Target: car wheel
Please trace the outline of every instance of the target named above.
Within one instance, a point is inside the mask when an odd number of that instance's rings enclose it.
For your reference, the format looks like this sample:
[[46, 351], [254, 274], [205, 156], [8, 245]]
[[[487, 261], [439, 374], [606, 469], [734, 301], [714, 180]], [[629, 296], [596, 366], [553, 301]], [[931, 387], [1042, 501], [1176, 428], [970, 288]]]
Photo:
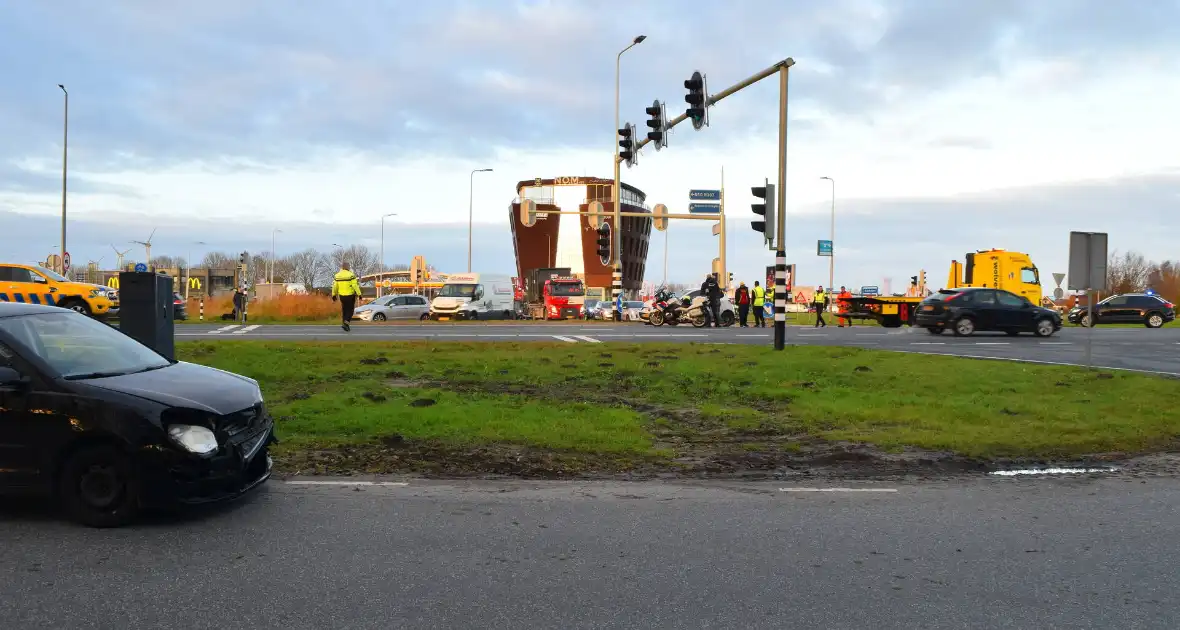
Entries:
[[975, 325], [972, 319], [964, 316], [954, 323], [954, 334], [957, 336], [971, 336], [975, 331]]
[[928, 332], [933, 335], [942, 335], [945, 330], [941, 327], [936, 326], [932, 326], [927, 328]]
[[71, 299], [61, 305], [63, 307], [83, 315], [91, 316], [92, 312], [89, 306], [85, 301], [78, 299]]
[[382, 313], [375, 313], [373, 316], [372, 320], [375, 322], [381, 322], [386, 321], [386, 316]]
[[1079, 324], [1083, 327], [1091, 327], [1091, 319], [1089, 315], [1085, 315], [1080, 319]]
[[722, 326], [727, 327], [732, 326], [736, 322], [736, 318], [735, 314], [731, 311], [723, 311], [720, 318]]
[[139, 512], [139, 483], [129, 457], [119, 449], [111, 445], [85, 446], [69, 456], [60, 470], [57, 487], [58, 501], [68, 517], [77, 522], [92, 527], [117, 527], [131, 522]]
[[1034, 330], [1035, 335], [1039, 337], [1050, 337], [1055, 331], [1055, 327], [1053, 322], [1047, 318], [1043, 318], [1036, 322]]
[[419, 317], [419, 321], [427, 321], [431, 318], [430, 317], [429, 313], [424, 313]]
[[1150, 313], [1145, 320], [1145, 325], [1149, 328], [1160, 328], [1164, 323], [1162, 315], [1158, 313]]

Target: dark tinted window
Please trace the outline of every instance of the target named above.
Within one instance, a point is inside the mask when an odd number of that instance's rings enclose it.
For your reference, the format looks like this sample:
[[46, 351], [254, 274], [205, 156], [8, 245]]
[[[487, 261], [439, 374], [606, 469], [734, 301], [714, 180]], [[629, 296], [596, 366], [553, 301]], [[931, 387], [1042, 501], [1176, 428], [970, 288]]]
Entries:
[[1127, 306], [1129, 302], [1129, 296], [1115, 296], [1099, 304], [1106, 306], [1113, 307], [1122, 306]]
[[411, 296], [406, 298], [408, 305], [419, 306], [426, 305], [426, 302], [424, 298], [416, 296]]
[[1134, 307], [1151, 308], [1161, 306], [1161, 302], [1157, 297], [1151, 296], [1132, 296], [1129, 300], [1129, 304]]
[[391, 306], [401, 306], [406, 304], [406, 297], [396, 297], [388, 304]]
[[1025, 300], [1017, 295], [1003, 291], [996, 291], [995, 293], [996, 299], [1000, 305], [1007, 307], [1020, 307], [1024, 306]]
[[990, 307], [996, 305], [995, 291], [989, 290], [972, 291], [970, 294], [971, 299], [970, 301], [971, 305], [977, 307]]
[[16, 267], [0, 267], [0, 280], [4, 280], [12, 282], [32, 282], [32, 275], [27, 269]]

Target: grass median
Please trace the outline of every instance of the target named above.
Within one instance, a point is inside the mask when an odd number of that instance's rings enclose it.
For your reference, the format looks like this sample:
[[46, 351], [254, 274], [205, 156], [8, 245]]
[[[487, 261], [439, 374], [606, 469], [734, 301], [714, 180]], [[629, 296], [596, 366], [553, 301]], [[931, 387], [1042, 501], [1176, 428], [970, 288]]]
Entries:
[[956, 458], [976, 464], [997, 458], [1063, 460], [1104, 453], [1137, 454], [1175, 449], [1180, 431], [1180, 410], [1162, 403], [1174, 396], [1176, 381], [1154, 376], [844, 348], [797, 346], [778, 353], [766, 347], [684, 344], [404, 343], [232, 341], [177, 343], [180, 358], [258, 378], [284, 440], [275, 453], [281, 471], [311, 473], [368, 473], [415, 472], [451, 475], [491, 473], [550, 476], [629, 472], [726, 473], [833, 462], [906, 464], [906, 456]]

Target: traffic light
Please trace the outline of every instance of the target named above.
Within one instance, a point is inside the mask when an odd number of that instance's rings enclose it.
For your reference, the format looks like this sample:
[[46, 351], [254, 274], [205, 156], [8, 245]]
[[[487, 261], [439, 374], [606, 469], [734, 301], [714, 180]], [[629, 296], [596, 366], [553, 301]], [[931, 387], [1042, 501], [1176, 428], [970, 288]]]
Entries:
[[646, 124], [651, 130], [647, 133], [647, 137], [654, 145], [657, 151], [667, 145], [666, 122], [665, 106], [657, 100], [652, 105], [644, 110], [650, 117]]
[[733, 274], [732, 272], [728, 272], [727, 285], [725, 286], [732, 286], [733, 282]]
[[620, 148], [619, 156], [626, 162], [628, 167], [634, 166], [637, 161], [636, 157], [634, 132], [635, 128], [633, 124], [627, 123], [624, 128], [618, 130], [620, 138], [619, 144]]
[[911, 284], [916, 287], [918, 284], [918, 276], [914, 275], [916, 276], [911, 276]]
[[612, 242], [611, 226], [609, 222], [604, 222], [598, 227], [596, 240], [597, 250], [596, 250], [602, 264], [607, 265], [611, 264]]
[[763, 220], [752, 221], [751, 225], [754, 230], [763, 233], [766, 244], [773, 249], [775, 234], [775, 222], [776, 218], [775, 203], [775, 187], [767, 180], [763, 187], [752, 187], [752, 194], [763, 201], [751, 205], [754, 213], [762, 216]]
[[683, 83], [688, 92], [684, 99], [688, 105], [685, 113], [692, 121], [695, 130], [699, 130], [707, 124], [706, 79], [699, 71], [695, 71], [690, 78]]

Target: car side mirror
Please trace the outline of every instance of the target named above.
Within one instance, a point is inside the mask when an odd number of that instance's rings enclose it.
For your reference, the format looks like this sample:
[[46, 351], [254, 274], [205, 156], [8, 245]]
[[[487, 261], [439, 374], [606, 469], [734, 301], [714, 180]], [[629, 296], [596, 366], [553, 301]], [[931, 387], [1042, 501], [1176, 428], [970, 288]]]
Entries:
[[29, 378], [23, 375], [14, 368], [6, 366], [0, 366], [0, 387], [17, 388], [23, 388], [29, 384]]

